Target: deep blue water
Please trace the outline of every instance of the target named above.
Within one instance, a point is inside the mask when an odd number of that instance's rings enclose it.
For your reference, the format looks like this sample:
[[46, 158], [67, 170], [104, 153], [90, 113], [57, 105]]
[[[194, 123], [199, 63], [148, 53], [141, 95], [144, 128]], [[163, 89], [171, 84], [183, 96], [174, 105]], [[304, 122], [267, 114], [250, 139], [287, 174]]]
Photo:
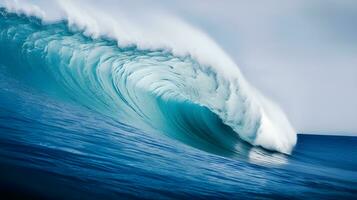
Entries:
[[[160, 70], [168, 69], [174, 72], [170, 80], [158, 80], [164, 82], [184, 84], [175, 82], [182, 74], [178, 77], [173, 65], [188, 64], [201, 76], [196, 63], [189, 58], [177, 58], [163, 51], [139, 51], [135, 48], [119, 49], [111, 41], [87, 39], [81, 33], [69, 31], [64, 23], [44, 26], [38, 20], [12, 15], [0, 9], [0, 169], [0, 198], [47, 199], [203, 199], [211, 198], [230, 199], [356, 199], [357, 191], [357, 137], [304, 135], [299, 135], [297, 144], [291, 155], [268, 151], [258, 147], [254, 147], [240, 140], [228, 126], [224, 125], [220, 119], [206, 108], [187, 101], [164, 101], [153, 94], [147, 94], [130, 84], [123, 76], [117, 77], [106, 71], [98, 74], [98, 65], [103, 68], [120, 63], [116, 73], [126, 67], [130, 68], [128, 76], [139, 72], [146, 77], [162, 63]], [[142, 66], [151, 67], [147, 73], [135, 68], [139, 61]], [[210, 72], [205, 72], [207, 76], [213, 80], [218, 76]], [[161, 126], [152, 126], [160, 130], [149, 129], [143, 124], [152, 124]], [[110, 85], [115, 77], [118, 85]], [[144, 65], [151, 62], [156, 62], [151, 66]], [[107, 62], [115, 56], [115, 61]]]
[[117, 199], [128, 198], [167, 199], [195, 198], [200, 199], [218, 197], [228, 199], [234, 198], [257, 199], [285, 198], [298, 199], [355, 199], [357, 192], [357, 137], [299, 135], [297, 144], [291, 156], [269, 152], [259, 149], [253, 149], [246, 154], [226, 156], [212, 154], [186, 145], [176, 140], [145, 132], [125, 125], [117, 121], [79, 105], [54, 98], [23, 84], [15, 79], [7, 77], [2, 73], [0, 81], [0, 194], [23, 198], [80, 199]]

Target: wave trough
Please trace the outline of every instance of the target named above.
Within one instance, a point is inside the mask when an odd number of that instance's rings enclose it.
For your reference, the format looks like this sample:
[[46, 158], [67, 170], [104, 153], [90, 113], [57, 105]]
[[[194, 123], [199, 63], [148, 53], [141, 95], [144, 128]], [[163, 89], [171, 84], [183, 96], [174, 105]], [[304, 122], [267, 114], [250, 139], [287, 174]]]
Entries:
[[[245, 81], [238, 68], [218, 46], [202, 33], [180, 21], [169, 17], [154, 22], [157, 33], [162, 31], [163, 38], [159, 39], [161, 34], [153, 35], [153, 31], [147, 31], [124, 17], [119, 19], [108, 15], [104, 17], [100, 14], [92, 14], [88, 5], [80, 9], [78, 4], [67, 1], [57, 2], [60, 15], [48, 18], [49, 11], [38, 6], [21, 7], [16, 3], [5, 3], [0, 15], [0, 56], [8, 59], [0, 61], [12, 75], [20, 77], [23, 81], [61, 98], [72, 100], [91, 109], [112, 117], [140, 129], [152, 131], [169, 136], [197, 148], [216, 153], [226, 150], [231, 152], [242, 151], [245, 142], [284, 153], [290, 153], [296, 142], [296, 133], [279, 107], [264, 97]], [[183, 38], [176, 30], [183, 30], [190, 35]], [[164, 24], [180, 24], [174, 30], [168, 31], [172, 25]], [[22, 16], [21, 13], [37, 16], [33, 17]]]

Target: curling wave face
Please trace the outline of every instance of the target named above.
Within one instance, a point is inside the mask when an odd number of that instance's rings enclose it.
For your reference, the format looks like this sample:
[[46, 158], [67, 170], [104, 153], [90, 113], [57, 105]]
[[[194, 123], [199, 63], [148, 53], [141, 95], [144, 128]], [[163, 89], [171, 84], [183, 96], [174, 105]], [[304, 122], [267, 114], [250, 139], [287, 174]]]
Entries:
[[[70, 18], [50, 23], [43, 23], [42, 19], [9, 13], [6, 9], [2, 9], [0, 17], [0, 56], [7, 59], [1, 59], [0, 64], [7, 66], [7, 70], [12, 74], [40, 89], [64, 99], [70, 99], [91, 109], [107, 115], [138, 128], [157, 132], [179, 140], [194, 147], [215, 153], [226, 151], [233, 152], [242, 151], [245, 142], [255, 145], [289, 154], [296, 143], [296, 133], [283, 113], [278, 107], [261, 95], [245, 81], [237, 67], [232, 67], [232, 61], [224, 62], [228, 58], [219, 58], [221, 53], [217, 54], [218, 63], [210, 62], [216, 58], [205, 59], [189, 48], [186, 53], [175, 53], [175, 47], [167, 44], [170, 48], [162, 48], [159, 44], [157, 48], [144, 48], [138, 43], [121, 45], [120, 40], [112, 37], [89, 37], [87, 31]], [[228, 74], [224, 67], [230, 68]]]

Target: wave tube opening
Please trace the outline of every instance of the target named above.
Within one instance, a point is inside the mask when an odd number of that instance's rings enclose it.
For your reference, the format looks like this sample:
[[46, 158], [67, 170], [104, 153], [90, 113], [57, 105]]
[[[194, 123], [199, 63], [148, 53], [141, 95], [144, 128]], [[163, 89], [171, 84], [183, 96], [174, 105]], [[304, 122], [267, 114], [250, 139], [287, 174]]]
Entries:
[[212, 66], [202, 64], [191, 55], [177, 56], [168, 49], [141, 49], [135, 45], [121, 46], [119, 41], [103, 37], [93, 38], [86, 36], [81, 30], [70, 28], [66, 20], [54, 23], [45, 24], [39, 19], [10, 13], [2, 8], [0, 16], [0, 42], [1, 48], [0, 52], [1, 62], [6, 68], [10, 74], [35, 87], [63, 99], [69, 99], [91, 109], [112, 117], [119, 121], [144, 130], [150, 130], [174, 138], [191, 146], [213, 153], [226, 155], [247, 151], [251, 148], [247, 143], [283, 153], [290, 153], [296, 142], [296, 134], [285, 116], [279, 108], [260, 94], [245, 81], [237, 68], [236, 74], [228, 77]]

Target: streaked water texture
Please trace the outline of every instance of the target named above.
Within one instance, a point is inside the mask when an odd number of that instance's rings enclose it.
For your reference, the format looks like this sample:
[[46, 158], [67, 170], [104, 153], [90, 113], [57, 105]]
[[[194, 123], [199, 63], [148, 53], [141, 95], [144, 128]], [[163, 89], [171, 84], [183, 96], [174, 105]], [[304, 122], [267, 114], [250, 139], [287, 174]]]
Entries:
[[80, 199], [111, 199], [134, 198], [160, 199], [213, 198], [276, 199], [280, 198], [299, 199], [354, 199], [357, 192], [357, 137], [313, 136], [299, 135], [296, 146], [296, 134], [280, 109], [262, 96], [244, 80], [238, 69], [229, 77], [213, 66], [202, 64], [191, 55], [179, 56], [169, 49], [144, 49], [134, 45], [121, 45], [118, 41], [104, 37], [88, 37], [81, 29], [69, 28], [67, 20], [45, 24], [38, 18], [14, 14], [1, 9], [0, 15], [0, 194], [21, 198]]

